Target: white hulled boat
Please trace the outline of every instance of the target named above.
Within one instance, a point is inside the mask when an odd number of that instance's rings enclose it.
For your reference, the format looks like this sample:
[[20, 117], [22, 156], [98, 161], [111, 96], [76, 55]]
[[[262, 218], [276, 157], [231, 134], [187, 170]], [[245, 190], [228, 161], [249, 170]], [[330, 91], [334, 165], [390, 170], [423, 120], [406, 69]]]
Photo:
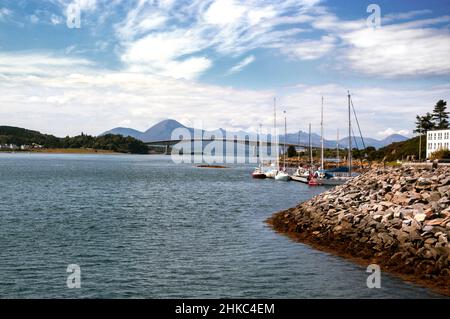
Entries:
[[308, 183], [310, 176], [310, 170], [306, 169], [302, 167], [299, 167], [294, 173], [291, 177], [292, 180], [304, 183]]

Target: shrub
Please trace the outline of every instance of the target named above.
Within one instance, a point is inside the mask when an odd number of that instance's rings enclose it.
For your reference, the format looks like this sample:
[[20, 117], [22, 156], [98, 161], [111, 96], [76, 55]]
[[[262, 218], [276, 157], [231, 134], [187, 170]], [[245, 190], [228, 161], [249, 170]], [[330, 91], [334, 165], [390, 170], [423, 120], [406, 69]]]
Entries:
[[441, 149], [441, 150], [436, 151], [431, 154], [430, 157], [431, 160], [435, 160], [450, 159], [450, 150], [445, 149]]

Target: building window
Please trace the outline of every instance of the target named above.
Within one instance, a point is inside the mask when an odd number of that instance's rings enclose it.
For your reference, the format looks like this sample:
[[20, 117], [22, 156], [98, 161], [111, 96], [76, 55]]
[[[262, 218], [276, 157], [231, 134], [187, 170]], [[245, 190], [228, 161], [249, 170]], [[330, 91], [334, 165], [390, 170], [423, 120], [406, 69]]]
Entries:
[[429, 140], [432, 140], [432, 133], [429, 133], [428, 136]]

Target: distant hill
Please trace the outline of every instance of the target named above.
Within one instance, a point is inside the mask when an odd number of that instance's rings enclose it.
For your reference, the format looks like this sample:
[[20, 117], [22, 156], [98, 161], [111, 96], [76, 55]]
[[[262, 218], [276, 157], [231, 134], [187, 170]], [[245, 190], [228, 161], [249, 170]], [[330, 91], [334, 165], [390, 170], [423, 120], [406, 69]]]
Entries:
[[[286, 142], [289, 143], [296, 144], [298, 143], [308, 145], [309, 141], [309, 133], [302, 131], [300, 131], [300, 137], [298, 132], [296, 133], [288, 133], [286, 136]], [[321, 145], [321, 136], [315, 133], [311, 133], [311, 142], [313, 146], [317, 146]], [[280, 142], [283, 143], [284, 141], [284, 134], [281, 134], [279, 138]], [[335, 143], [333, 146], [329, 145], [327, 145], [327, 142], [328, 141], [324, 140], [324, 146], [328, 148], [328, 147], [335, 147]]]
[[174, 130], [178, 128], [183, 128], [188, 129], [193, 131], [193, 129], [187, 127], [175, 120], [169, 119], [160, 122], [151, 127], [143, 133], [141, 140], [145, 142], [168, 140], [171, 140], [171, 135]]
[[143, 132], [133, 129], [121, 127], [117, 127], [102, 134], [101, 135], [113, 134], [117, 135], [121, 135], [125, 137], [129, 136], [137, 139], [142, 140], [142, 138]]
[[140, 140], [130, 136], [125, 137], [121, 135], [108, 134], [97, 137], [83, 134], [77, 136], [61, 138], [39, 132], [17, 127], [5, 126], [0, 126], [0, 145], [8, 144], [8, 145], [12, 144], [20, 147], [23, 145], [31, 146], [35, 144], [41, 145], [45, 148], [85, 148], [103, 150], [108, 150], [116, 152], [127, 153], [145, 154], [148, 153], [148, 147]]
[[[419, 147], [419, 137], [413, 137], [415, 138], [408, 139], [404, 141], [399, 142], [395, 142], [379, 149], [369, 156], [373, 159], [382, 160], [383, 158], [387, 161], [392, 161], [406, 159], [407, 156], [415, 156], [416, 159], [418, 159]], [[422, 149], [421, 158], [425, 160], [426, 154], [426, 139], [424, 136], [422, 139]]]
[[409, 139], [399, 134], [393, 134], [387, 137], [383, 140], [382, 141], [384, 145], [388, 145], [393, 143], [400, 142], [408, 140]]
[[[393, 134], [381, 140], [379, 140], [372, 138], [368, 137], [364, 137], [364, 143], [360, 136], [356, 136], [352, 137], [352, 148], [358, 147], [358, 149], [362, 149], [364, 144], [367, 148], [368, 147], [371, 146], [376, 148], [378, 149], [385, 146], [390, 144], [396, 142], [404, 141], [408, 139], [407, 137], [397, 134]], [[343, 147], [348, 147], [348, 136], [339, 140], [339, 145]]]
[[170, 140], [173, 131], [178, 128], [186, 128], [193, 132], [193, 129], [187, 127], [175, 120], [168, 119], [160, 122], [151, 127], [144, 132], [139, 131], [134, 129], [121, 127], [114, 128], [99, 135], [101, 136], [108, 134], [117, 134], [125, 136], [130, 136], [145, 142], [157, 141]]
[[52, 135], [43, 134], [37, 131], [35, 131], [17, 127], [5, 126], [0, 126], [0, 144], [28, 145], [32, 145], [33, 143], [41, 145], [48, 148], [61, 147], [61, 139], [58, 138]]
[[[160, 122], [151, 127], [147, 131], [143, 132], [129, 128], [118, 127], [103, 133], [100, 135], [111, 134], [119, 134], [125, 136], [131, 136], [144, 142], [168, 140], [171, 138], [172, 131], [178, 128], [183, 128], [189, 130], [193, 134], [194, 129], [186, 126], [173, 119], [168, 119]], [[364, 142], [366, 147], [371, 146], [378, 149], [392, 143], [406, 140], [409, 138], [397, 134], [393, 134], [381, 140], [365, 137]], [[299, 142], [306, 145], [309, 143], [309, 133], [300, 130], [300, 137], [298, 133], [288, 133], [286, 136], [286, 143], [296, 144]], [[321, 138], [319, 134], [313, 133], [311, 135], [311, 142], [313, 146], [317, 147], [321, 145]], [[352, 147], [364, 148], [360, 137], [354, 137], [352, 140]], [[228, 132], [241, 138], [245, 138], [245, 136], [254, 135], [256, 134], [243, 131], [239, 131], [235, 132]], [[325, 139], [324, 144], [325, 148], [336, 148], [336, 140], [329, 140]], [[221, 128], [211, 131], [204, 131], [210, 135], [215, 135], [220, 134], [225, 135], [226, 131]], [[339, 145], [343, 148], [348, 147], [348, 136], [339, 140]], [[284, 134], [279, 137], [282, 144], [284, 141]]]

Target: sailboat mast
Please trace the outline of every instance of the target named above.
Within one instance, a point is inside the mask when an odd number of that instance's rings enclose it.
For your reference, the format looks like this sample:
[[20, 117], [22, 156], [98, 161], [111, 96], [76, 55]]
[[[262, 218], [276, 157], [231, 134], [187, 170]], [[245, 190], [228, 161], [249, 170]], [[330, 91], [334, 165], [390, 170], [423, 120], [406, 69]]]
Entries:
[[348, 119], [349, 129], [348, 146], [349, 144], [348, 151], [348, 162], [349, 176], [351, 176], [352, 172], [352, 149], [351, 130], [351, 96], [348, 90]]
[[325, 169], [324, 168], [324, 148], [323, 125], [323, 97], [322, 95], [321, 112], [321, 170]]
[[278, 171], [279, 167], [279, 149], [277, 131], [276, 113], [276, 97], [274, 97], [274, 134], [275, 140], [276, 161], [275, 165], [276, 165]]
[[313, 154], [312, 150], [311, 135], [311, 123], [309, 123], [309, 142], [310, 158], [310, 162], [312, 168], [313, 165]]
[[261, 128], [262, 124], [259, 124], [259, 128], [257, 128], [257, 139], [256, 146], [257, 162], [259, 167], [261, 167], [260, 149], [261, 141], [261, 136], [260, 138], [261, 132]]
[[258, 156], [260, 159], [260, 164], [263, 163], [262, 152], [261, 153], [262, 143], [262, 133], [263, 135], [262, 127], [262, 123], [260, 123], [259, 128], [260, 128], [259, 131], [259, 137], [258, 152]]
[[284, 152], [283, 165], [283, 169], [286, 170], [286, 155], [287, 151], [286, 147], [287, 131], [287, 124], [286, 115], [286, 111], [283, 111], [284, 115], [285, 128], [284, 141]]
[[338, 167], [340, 162], [339, 153], [339, 129], [337, 129], [337, 145], [336, 143], [337, 151], [337, 165]]

